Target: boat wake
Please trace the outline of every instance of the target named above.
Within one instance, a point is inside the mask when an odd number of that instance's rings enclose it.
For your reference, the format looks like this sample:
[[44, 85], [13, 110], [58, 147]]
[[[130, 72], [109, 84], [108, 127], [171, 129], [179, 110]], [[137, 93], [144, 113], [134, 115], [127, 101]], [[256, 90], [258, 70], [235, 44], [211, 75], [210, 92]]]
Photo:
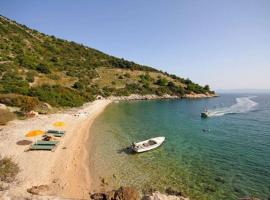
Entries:
[[229, 107], [225, 107], [208, 110], [208, 115], [209, 117], [216, 116], [222, 116], [227, 114], [231, 114], [244, 113], [254, 110], [258, 103], [257, 103], [251, 99], [255, 97], [256, 96], [252, 96], [250, 97], [246, 97], [236, 98], [236, 104], [233, 105]]

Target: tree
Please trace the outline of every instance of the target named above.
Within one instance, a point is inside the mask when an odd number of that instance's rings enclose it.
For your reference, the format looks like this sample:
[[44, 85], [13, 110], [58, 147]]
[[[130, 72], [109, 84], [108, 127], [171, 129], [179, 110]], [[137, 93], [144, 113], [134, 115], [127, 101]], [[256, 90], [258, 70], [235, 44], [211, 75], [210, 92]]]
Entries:
[[165, 78], [161, 78], [157, 80], [156, 84], [162, 86], [166, 86], [168, 84], [168, 80]]
[[210, 89], [209, 85], [205, 85], [204, 88], [204, 90], [209, 91], [210, 91]]

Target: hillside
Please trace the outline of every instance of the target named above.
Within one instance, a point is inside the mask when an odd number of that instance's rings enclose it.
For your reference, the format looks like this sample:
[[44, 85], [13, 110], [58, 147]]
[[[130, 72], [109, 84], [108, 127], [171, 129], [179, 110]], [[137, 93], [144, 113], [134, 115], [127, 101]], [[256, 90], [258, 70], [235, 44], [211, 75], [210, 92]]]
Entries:
[[131, 94], [153, 94], [162, 95], [167, 94], [181, 97], [186, 94], [205, 94], [212, 93], [207, 85], [203, 87], [194, 83], [188, 79], [185, 79], [159, 71], [151, 67], [140, 65], [133, 62], [111, 56], [83, 45], [49, 36], [0, 16], [0, 103], [21, 107], [26, 110], [30, 110], [41, 102], [46, 102], [55, 107], [67, 107], [80, 106], [85, 102], [94, 100], [98, 94], [105, 97], [112, 96], [127, 96]]

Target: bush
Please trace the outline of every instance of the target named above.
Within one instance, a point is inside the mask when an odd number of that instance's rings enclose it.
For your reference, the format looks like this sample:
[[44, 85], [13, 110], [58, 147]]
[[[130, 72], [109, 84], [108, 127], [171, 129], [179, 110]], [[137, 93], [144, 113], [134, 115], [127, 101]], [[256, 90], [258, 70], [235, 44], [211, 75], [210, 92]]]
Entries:
[[9, 106], [20, 107], [22, 110], [27, 112], [28, 111], [34, 110], [39, 103], [38, 99], [34, 97], [27, 96], [14, 94], [1, 94], [0, 97], [0, 103], [2, 103]]
[[160, 86], [166, 86], [168, 84], [168, 80], [165, 78], [161, 78], [157, 80], [156, 84]]
[[26, 80], [31, 83], [35, 82], [34, 81], [35, 76], [35, 72], [31, 71], [27, 72], [26, 76]]
[[41, 73], [48, 74], [52, 72], [50, 70], [47, 66], [43, 65], [38, 65], [36, 68], [36, 70], [40, 72]]
[[48, 77], [49, 78], [53, 80], [60, 80], [60, 77], [58, 75], [54, 74], [49, 74]]
[[53, 106], [57, 106], [72, 107], [81, 106], [83, 103], [85, 99], [76, 91], [66, 87], [64, 87], [60, 85], [52, 85], [54, 86], [48, 85], [43, 85], [31, 89], [30, 94], [31, 96], [35, 96], [39, 98], [38, 99], [42, 101], [47, 102]]
[[1, 158], [0, 156], [0, 180], [6, 182], [12, 182], [15, 178], [16, 176], [19, 172], [19, 167], [11, 158], [7, 157]]
[[0, 125], [5, 125], [10, 121], [14, 119], [15, 119], [15, 115], [7, 109], [0, 109]]
[[26, 94], [28, 93], [29, 85], [27, 81], [23, 80], [24, 79], [15, 72], [10, 71], [6, 73], [5, 73], [0, 81], [0, 83], [2, 86], [1, 92], [6, 93], [13, 93]]
[[131, 75], [129, 73], [125, 73], [124, 76], [127, 78], [131, 78]]
[[37, 98], [31, 97], [26, 96], [26, 98], [25, 96], [22, 100], [22, 102], [21, 107], [20, 105], [22, 111], [27, 112], [31, 111], [36, 109], [39, 103], [39, 100]]
[[80, 82], [75, 82], [73, 86], [72, 87], [76, 89], [80, 90], [84, 89], [84, 85]]

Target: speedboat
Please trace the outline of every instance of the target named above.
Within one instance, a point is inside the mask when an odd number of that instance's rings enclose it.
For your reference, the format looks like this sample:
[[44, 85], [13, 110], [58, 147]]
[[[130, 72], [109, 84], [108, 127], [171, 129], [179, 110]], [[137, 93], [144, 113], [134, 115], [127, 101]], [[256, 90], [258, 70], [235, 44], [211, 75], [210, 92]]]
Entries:
[[131, 148], [133, 148], [131, 149], [137, 153], [139, 153], [149, 151], [154, 149], [158, 147], [163, 144], [164, 140], [165, 142], [165, 137], [157, 137], [153, 138], [143, 141], [135, 143], [133, 143]]
[[202, 118], [208, 118], [209, 116], [209, 112], [205, 111], [207, 112], [202, 112], [201, 115]]

